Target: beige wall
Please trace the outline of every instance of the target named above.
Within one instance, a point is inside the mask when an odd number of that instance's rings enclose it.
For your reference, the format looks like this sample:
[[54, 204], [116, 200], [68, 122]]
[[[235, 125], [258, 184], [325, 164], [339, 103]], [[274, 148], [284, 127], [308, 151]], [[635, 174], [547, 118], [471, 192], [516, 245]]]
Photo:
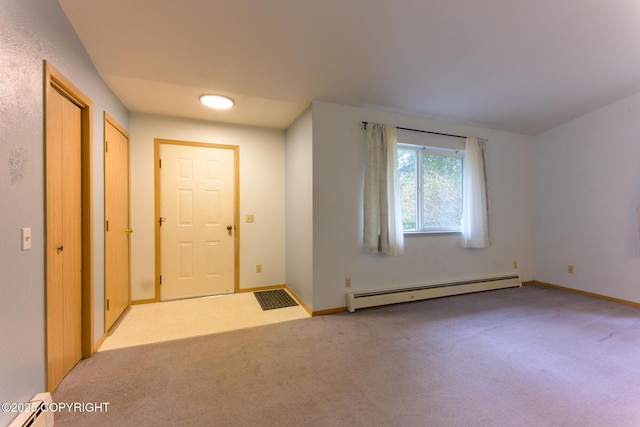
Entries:
[[305, 303], [309, 308], [313, 309], [313, 151], [312, 120], [311, 108], [307, 108], [289, 127], [286, 132], [286, 213], [287, 217], [286, 228], [286, 276], [287, 284]]
[[[317, 311], [345, 306], [345, 277], [351, 277], [351, 291], [418, 285], [431, 282], [514, 272], [513, 262], [518, 261], [521, 280], [533, 280], [532, 233], [533, 191], [533, 138], [526, 136], [375, 110], [314, 101], [312, 105], [313, 123], [313, 309]], [[405, 254], [401, 256], [385, 256], [364, 254], [361, 249], [363, 222], [362, 218], [364, 133], [361, 129], [361, 121], [385, 123], [405, 127], [461, 135], [474, 136], [487, 139], [487, 172], [490, 213], [491, 247], [484, 249], [462, 249], [459, 235], [440, 235], [409, 237], [405, 239]]]
[[[640, 303], [639, 209], [640, 193], [640, 146], [638, 142], [640, 131], [640, 94], [635, 94], [543, 133], [535, 138], [535, 165], [534, 234], [535, 276], [536, 280], [629, 301]], [[568, 264], [574, 265], [574, 274], [568, 274]]]
[[[43, 60], [47, 60], [94, 102], [93, 142], [94, 284], [94, 337], [97, 341], [104, 334], [104, 224], [103, 167], [103, 115], [105, 111], [115, 118], [123, 127], [128, 128], [128, 112], [99, 76], [57, 1], [43, 0], [2, 0], [0, 10], [0, 265], [0, 399], [4, 402], [26, 402], [37, 393], [45, 390], [44, 240], [44, 184], [43, 115]], [[32, 250], [21, 251], [20, 229], [24, 227], [32, 228]], [[0, 411], [0, 425], [6, 425], [17, 414]]]
[[[154, 228], [156, 220], [154, 210], [154, 142], [155, 138], [233, 145], [239, 146], [240, 174], [240, 288], [247, 288], [285, 284], [285, 194], [284, 131], [261, 128], [139, 114], [132, 114], [130, 119], [131, 127], [131, 223], [133, 230], [132, 239], [132, 300], [144, 300], [154, 298], [155, 283]], [[255, 214], [255, 223], [245, 223], [246, 214]], [[256, 264], [262, 264], [262, 273], [256, 273]]]

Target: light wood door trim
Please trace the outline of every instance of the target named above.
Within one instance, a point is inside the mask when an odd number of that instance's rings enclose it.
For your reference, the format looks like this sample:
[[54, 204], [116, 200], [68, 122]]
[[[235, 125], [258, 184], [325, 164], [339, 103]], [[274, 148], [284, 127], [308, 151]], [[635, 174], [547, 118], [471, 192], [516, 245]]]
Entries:
[[[93, 105], [91, 100], [48, 62], [44, 60], [44, 109], [44, 134], [45, 158], [47, 151], [47, 141], [51, 139], [47, 128], [46, 105], [52, 91], [57, 91], [78, 106], [81, 111], [81, 209], [81, 247], [81, 254], [82, 330], [82, 358], [91, 357], [95, 352], [94, 342], [93, 305], [94, 280], [93, 223], [93, 169], [92, 165]], [[56, 386], [51, 384], [47, 374], [47, 390], [51, 391]], [[48, 275], [45, 279], [45, 296], [46, 298], [49, 280]], [[45, 239], [50, 240], [49, 230], [45, 230]], [[45, 271], [47, 271], [47, 256], [45, 251]], [[45, 180], [47, 175], [45, 166]]]
[[161, 238], [160, 223], [161, 208], [160, 197], [161, 193], [160, 158], [160, 144], [166, 144], [183, 145], [203, 147], [233, 150], [234, 154], [234, 222], [235, 226], [234, 239], [234, 292], [239, 292], [239, 267], [240, 239], [239, 202], [240, 198], [239, 189], [239, 178], [240, 174], [239, 165], [239, 147], [234, 145], [196, 142], [162, 139], [155, 139], [154, 154], [155, 188], [155, 270], [156, 274], [155, 281], [155, 302], [161, 301], [161, 251], [160, 242]]

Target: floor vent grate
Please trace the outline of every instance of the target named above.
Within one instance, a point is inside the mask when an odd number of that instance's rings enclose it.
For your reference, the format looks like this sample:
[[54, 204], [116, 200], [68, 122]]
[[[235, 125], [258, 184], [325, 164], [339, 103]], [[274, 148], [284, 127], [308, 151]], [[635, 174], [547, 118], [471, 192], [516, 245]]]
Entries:
[[254, 295], [258, 301], [263, 311], [268, 310], [289, 307], [293, 306], [297, 306], [299, 304], [283, 289], [278, 289], [276, 290], [262, 291], [258, 292], [254, 292]]

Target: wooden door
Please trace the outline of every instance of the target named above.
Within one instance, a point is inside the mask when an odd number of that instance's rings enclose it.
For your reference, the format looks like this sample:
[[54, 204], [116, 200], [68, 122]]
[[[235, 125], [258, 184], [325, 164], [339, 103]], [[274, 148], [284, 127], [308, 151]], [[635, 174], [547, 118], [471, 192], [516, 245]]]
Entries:
[[93, 337], [93, 304], [94, 268], [93, 264], [92, 133], [93, 103], [85, 95], [46, 60], [44, 64], [45, 164], [45, 242], [46, 360], [46, 390], [53, 392], [62, 379], [81, 357], [90, 357], [96, 352]]
[[46, 152], [46, 214], [47, 240], [46, 244], [47, 306], [47, 376], [48, 390], [52, 390], [82, 357], [82, 209], [81, 184], [81, 108], [56, 90], [51, 90], [47, 99], [46, 114], [47, 137]]
[[132, 231], [130, 227], [129, 158], [129, 134], [109, 116], [105, 114], [105, 264], [105, 332], [110, 329], [130, 304], [130, 235]]
[[232, 293], [235, 289], [235, 173], [234, 162], [235, 150], [210, 146], [162, 143], [160, 147], [161, 168], [160, 173], [161, 261], [161, 299], [166, 300], [219, 294]]

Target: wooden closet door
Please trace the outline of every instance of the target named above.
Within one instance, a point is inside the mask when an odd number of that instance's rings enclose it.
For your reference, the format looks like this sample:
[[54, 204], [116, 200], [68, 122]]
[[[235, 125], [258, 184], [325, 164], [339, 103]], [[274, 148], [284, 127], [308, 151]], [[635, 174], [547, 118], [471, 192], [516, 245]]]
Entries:
[[105, 120], [105, 218], [106, 222], [105, 243], [105, 332], [109, 330], [128, 307], [130, 302], [130, 236], [133, 231], [130, 227], [129, 164], [129, 135], [108, 116]]
[[82, 357], [82, 234], [81, 161], [81, 110], [77, 105], [55, 90], [51, 90], [47, 104], [47, 126], [46, 177], [47, 275], [47, 389], [52, 391]]

